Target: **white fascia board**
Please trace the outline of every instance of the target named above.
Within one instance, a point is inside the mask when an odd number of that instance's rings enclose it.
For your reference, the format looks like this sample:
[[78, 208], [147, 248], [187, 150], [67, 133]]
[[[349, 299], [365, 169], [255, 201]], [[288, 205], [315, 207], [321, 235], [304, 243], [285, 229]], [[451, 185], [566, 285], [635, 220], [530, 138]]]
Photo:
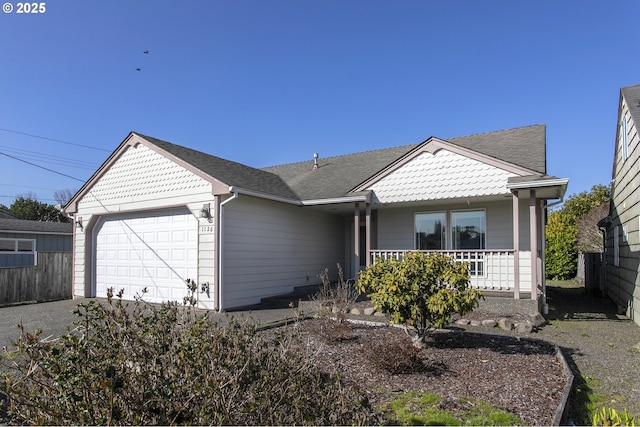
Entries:
[[365, 195], [359, 195], [340, 197], [336, 198], [324, 199], [304, 200], [300, 203], [304, 206], [309, 206], [331, 204], [349, 203], [358, 202], [370, 202], [370, 195], [369, 194]]
[[244, 188], [233, 186], [229, 186], [229, 192], [234, 193], [261, 198], [269, 200], [301, 206], [302, 202], [301, 201], [283, 197], [273, 195], [256, 191], [250, 190]]
[[567, 186], [569, 179], [567, 178], [563, 179], [559, 178], [557, 179], [544, 180], [534, 181], [520, 182], [507, 184], [507, 188], [511, 190], [520, 189], [527, 189], [544, 187], [559, 186]]

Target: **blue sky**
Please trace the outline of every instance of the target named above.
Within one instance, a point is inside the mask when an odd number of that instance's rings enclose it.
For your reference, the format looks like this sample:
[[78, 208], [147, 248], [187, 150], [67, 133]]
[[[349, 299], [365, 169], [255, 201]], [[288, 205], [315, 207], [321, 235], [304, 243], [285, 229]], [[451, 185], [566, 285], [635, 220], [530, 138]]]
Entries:
[[570, 180], [568, 196], [610, 182], [620, 86], [640, 84], [640, 56], [637, 50], [640, 33], [633, 23], [640, 14], [640, 2], [632, 0], [552, 1], [269, 0], [48, 0], [43, 14], [16, 14], [17, 2], [9, 0], [15, 10], [0, 14], [0, 39], [3, 43], [0, 67], [0, 204], [10, 205], [16, 196], [32, 193], [45, 203], [54, 203], [53, 192], [67, 188], [75, 191], [84, 183], [26, 164], [9, 155], [85, 181], [132, 130], [259, 168], [310, 159], [315, 151], [323, 157], [420, 142], [432, 136], [447, 138], [537, 124], [547, 124], [547, 173]]

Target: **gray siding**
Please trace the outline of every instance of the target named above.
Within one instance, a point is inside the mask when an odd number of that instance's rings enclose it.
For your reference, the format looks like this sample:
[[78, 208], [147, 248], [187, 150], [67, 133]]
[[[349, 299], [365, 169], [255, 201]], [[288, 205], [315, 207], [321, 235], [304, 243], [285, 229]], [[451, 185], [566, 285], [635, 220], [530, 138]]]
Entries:
[[[640, 233], [639, 229], [640, 221], [640, 140], [637, 127], [629, 110], [626, 99], [621, 98], [620, 109], [618, 117], [618, 126], [616, 150], [614, 154], [614, 160], [611, 208], [611, 226], [607, 229], [606, 242], [606, 291], [608, 296], [619, 306], [620, 310], [633, 319], [640, 326]], [[624, 116], [627, 121], [627, 158], [625, 159], [623, 149], [623, 139], [621, 121]], [[617, 229], [618, 235], [619, 262], [616, 264], [614, 257], [614, 234]]]
[[[72, 252], [72, 235], [43, 234], [19, 233], [0, 232], [0, 238], [27, 239], [36, 240], [36, 252]], [[34, 254], [8, 254], [0, 253], [0, 267], [29, 266], [34, 265]]]
[[267, 201], [245, 196], [241, 196], [224, 207], [223, 238], [224, 245], [223, 254], [223, 308], [229, 308], [258, 303], [261, 297], [290, 292], [295, 286], [319, 283], [318, 275], [327, 267], [335, 277], [337, 262], [343, 265], [344, 243], [343, 221], [341, 217], [329, 215], [312, 210], [281, 203]]
[[[487, 249], [513, 249], [513, 236], [512, 205], [510, 200], [503, 202], [494, 202], [468, 205], [464, 203], [460, 204], [438, 205], [395, 209], [379, 209], [378, 214], [378, 225], [377, 248], [388, 250], [415, 249], [414, 224], [414, 217], [416, 213], [427, 212], [446, 211], [448, 215], [452, 210], [485, 209], [486, 213], [486, 239]], [[529, 250], [529, 243], [530, 239], [528, 201], [520, 200], [520, 250]]]

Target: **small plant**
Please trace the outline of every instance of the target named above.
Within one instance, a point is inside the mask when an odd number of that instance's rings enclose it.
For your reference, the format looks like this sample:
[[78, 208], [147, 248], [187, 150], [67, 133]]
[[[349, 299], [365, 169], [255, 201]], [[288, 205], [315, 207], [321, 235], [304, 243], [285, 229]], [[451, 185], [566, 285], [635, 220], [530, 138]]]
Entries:
[[313, 322], [308, 325], [309, 331], [321, 338], [323, 342], [327, 344], [336, 345], [346, 341], [350, 341], [358, 338], [358, 336], [354, 334], [353, 324], [349, 322], [335, 321], [326, 317], [323, 317]]
[[329, 277], [329, 270], [326, 268], [319, 276], [322, 282], [318, 293], [314, 295], [314, 299], [318, 304], [318, 310], [321, 315], [335, 315], [340, 322], [344, 321], [350, 309], [357, 299], [359, 295], [356, 289], [354, 282], [350, 280], [345, 280], [343, 270], [340, 264], [337, 264], [338, 274], [338, 283], [332, 283]]
[[402, 374], [420, 372], [425, 370], [425, 365], [419, 354], [419, 349], [412, 345], [411, 341], [407, 336], [393, 334], [383, 340], [368, 340], [363, 347], [366, 357], [372, 365], [382, 369], [392, 374]]
[[404, 325], [406, 333], [413, 333], [414, 345], [422, 346], [430, 333], [446, 325], [453, 314], [457, 313], [463, 316], [478, 306], [480, 298], [484, 298], [482, 292], [469, 287], [469, 277], [468, 266], [444, 255], [435, 253], [410, 252], [405, 254], [403, 260], [389, 259], [385, 260], [379, 259], [362, 272], [358, 281], [358, 290], [367, 294], [371, 299], [375, 307], [390, 314], [392, 323]]
[[630, 416], [627, 410], [622, 413], [617, 412], [615, 409], [611, 408], [603, 407], [593, 415], [592, 420], [592, 425], [597, 426], [630, 426], [635, 427], [635, 423], [634, 418]]

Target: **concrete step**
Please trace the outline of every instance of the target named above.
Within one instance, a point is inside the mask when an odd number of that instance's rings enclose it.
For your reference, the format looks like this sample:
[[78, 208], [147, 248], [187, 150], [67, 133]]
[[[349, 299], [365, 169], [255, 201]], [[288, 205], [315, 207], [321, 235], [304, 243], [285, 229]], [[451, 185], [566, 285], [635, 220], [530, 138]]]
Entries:
[[293, 292], [285, 294], [266, 297], [261, 299], [261, 305], [265, 308], [279, 308], [298, 307], [300, 301], [310, 301], [313, 295], [319, 291], [319, 285], [304, 285], [295, 287]]

